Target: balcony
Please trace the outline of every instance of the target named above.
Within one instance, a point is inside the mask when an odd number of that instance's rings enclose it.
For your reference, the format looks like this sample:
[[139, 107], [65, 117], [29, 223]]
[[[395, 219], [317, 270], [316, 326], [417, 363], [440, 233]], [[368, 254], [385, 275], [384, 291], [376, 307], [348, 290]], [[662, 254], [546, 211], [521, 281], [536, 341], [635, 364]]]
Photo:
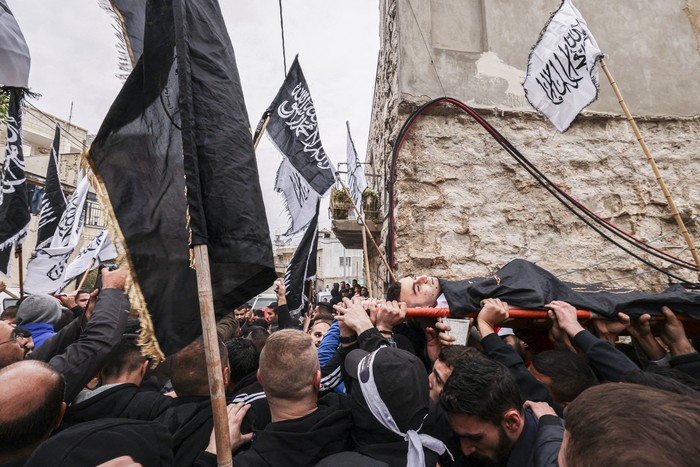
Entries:
[[[350, 199], [346, 192], [338, 188], [333, 188], [331, 192], [329, 210], [329, 217], [332, 221], [332, 230], [342, 245], [347, 249], [363, 249], [363, 225], [357, 221], [357, 215]], [[382, 225], [381, 207], [377, 193], [368, 188], [364, 191], [362, 196], [365, 221], [376, 242], [379, 244]], [[368, 239], [368, 243], [372, 242]]]

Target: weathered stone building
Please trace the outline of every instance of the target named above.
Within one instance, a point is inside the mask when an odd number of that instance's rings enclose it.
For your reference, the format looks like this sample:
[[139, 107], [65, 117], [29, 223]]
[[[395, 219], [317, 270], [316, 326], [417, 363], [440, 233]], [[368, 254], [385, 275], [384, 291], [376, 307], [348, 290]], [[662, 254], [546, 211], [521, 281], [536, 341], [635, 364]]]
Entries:
[[[597, 214], [639, 238], [689, 261], [693, 261], [662, 193], [607, 80], [601, 71], [600, 97], [577, 118], [568, 131], [562, 135], [527, 103], [522, 86], [530, 50], [551, 14], [558, 8], [561, 0], [380, 0], [381, 40], [367, 159], [376, 175], [374, 187], [382, 196], [384, 219], [381, 240], [386, 243], [389, 206], [388, 185], [392, 148], [403, 121], [423, 103], [447, 95], [472, 106], [544, 173]], [[409, 132], [396, 162], [395, 207], [395, 265], [397, 277], [418, 272], [452, 278], [487, 275], [516, 257], [533, 261], [565, 280], [644, 289], [658, 289], [667, 286], [669, 278], [637, 260], [599, 236], [565, 208], [516, 163], [476, 122], [458, 108], [441, 103], [423, 114]], [[692, 238], [700, 244], [700, 0], [618, 0], [574, 0], [597, 41], [674, 198]], [[697, 274], [641, 253], [643, 257], [688, 280], [697, 280]], [[375, 285], [386, 285], [386, 269], [374, 254]]]

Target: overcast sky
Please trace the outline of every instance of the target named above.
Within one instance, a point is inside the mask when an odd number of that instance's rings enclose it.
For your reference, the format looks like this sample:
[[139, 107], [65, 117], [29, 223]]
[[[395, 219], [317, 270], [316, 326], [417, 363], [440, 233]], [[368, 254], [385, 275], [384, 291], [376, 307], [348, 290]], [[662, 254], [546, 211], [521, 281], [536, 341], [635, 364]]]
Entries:
[[[361, 160], [365, 157], [379, 44], [378, 5], [376, 0], [283, 0], [285, 42], [288, 68], [297, 52], [316, 108], [323, 146], [335, 164], [345, 161], [346, 141], [345, 121], [349, 119], [354, 141]], [[119, 57], [111, 17], [99, 7], [97, 0], [63, 0], [59, 2], [42, 0], [7, 0], [25, 35], [32, 57], [30, 89], [43, 97], [31, 102], [44, 111], [67, 120], [73, 103], [72, 122], [95, 134], [123, 83], [117, 78]], [[235, 52], [250, 120], [253, 127], [276, 94], [284, 78], [279, 10], [278, 0], [219, 0]], [[258, 165], [271, 233], [285, 233], [288, 224], [280, 194], [273, 191], [275, 173], [281, 158], [267, 138], [263, 138], [257, 150]], [[321, 227], [329, 227], [326, 198], [320, 217]]]

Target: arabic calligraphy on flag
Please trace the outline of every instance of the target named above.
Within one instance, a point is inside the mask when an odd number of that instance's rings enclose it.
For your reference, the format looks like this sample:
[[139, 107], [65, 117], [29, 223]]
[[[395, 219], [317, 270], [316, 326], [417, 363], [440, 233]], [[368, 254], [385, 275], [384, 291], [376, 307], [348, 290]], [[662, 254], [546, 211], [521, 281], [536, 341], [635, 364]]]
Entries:
[[566, 131], [571, 123], [582, 110], [596, 100], [598, 93], [599, 60], [602, 54], [582, 15], [569, 0], [564, 0], [560, 7], [543, 30], [537, 43], [530, 54], [524, 87], [527, 99], [533, 107], [547, 117], [560, 132]]

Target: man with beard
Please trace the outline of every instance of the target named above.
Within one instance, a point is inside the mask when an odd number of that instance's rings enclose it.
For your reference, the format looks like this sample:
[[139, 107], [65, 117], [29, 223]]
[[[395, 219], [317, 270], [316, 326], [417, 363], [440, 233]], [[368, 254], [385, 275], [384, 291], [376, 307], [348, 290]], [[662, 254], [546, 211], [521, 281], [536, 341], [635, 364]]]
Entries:
[[[440, 396], [440, 404], [447, 414], [451, 428], [459, 439], [461, 451], [473, 461], [473, 465], [486, 466], [528, 467], [536, 465], [550, 465], [555, 466], [563, 429], [560, 420], [551, 409], [546, 414], [539, 410], [536, 415], [529, 409], [524, 409], [520, 392], [513, 377], [505, 366], [480, 355], [476, 355], [458, 361]], [[530, 402], [525, 407], [533, 407]]]

